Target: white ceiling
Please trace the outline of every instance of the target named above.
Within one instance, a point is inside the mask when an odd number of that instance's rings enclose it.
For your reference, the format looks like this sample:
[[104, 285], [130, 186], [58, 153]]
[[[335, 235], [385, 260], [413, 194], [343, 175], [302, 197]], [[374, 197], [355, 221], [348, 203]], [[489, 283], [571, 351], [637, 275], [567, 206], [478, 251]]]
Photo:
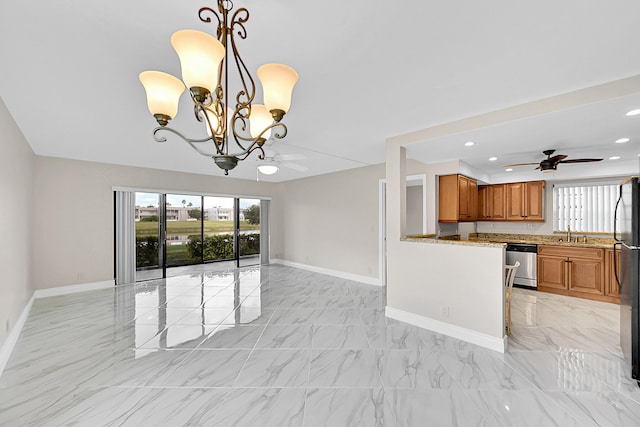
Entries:
[[[352, 0], [338, 3], [274, 0], [235, 0], [235, 7], [249, 8], [248, 39], [239, 42], [239, 49], [251, 71], [266, 62], [281, 62], [292, 66], [301, 74], [290, 112], [284, 119], [290, 131], [286, 139], [270, 147], [278, 153], [296, 155], [296, 169], [282, 167], [280, 172], [261, 180], [281, 181], [384, 162], [384, 141], [388, 137], [639, 74], [640, 62], [637, 45], [640, 4], [637, 0], [597, 2], [579, 0], [523, 2], [461, 0], [457, 2]], [[0, 5], [0, 94], [36, 154], [42, 155], [216, 175], [223, 172], [174, 136], [160, 145], [150, 135], [156, 123], [146, 109], [145, 94], [137, 76], [142, 70], [155, 69], [179, 75], [179, 62], [168, 40], [178, 29], [191, 28], [212, 32], [212, 26], [199, 22], [197, 12], [201, 6], [215, 6], [212, 0], [124, 0], [6, 1]], [[486, 160], [491, 155], [500, 157], [496, 164], [542, 160], [543, 149], [554, 148], [572, 158], [622, 156], [614, 168], [609, 160], [597, 164], [559, 166], [558, 179], [571, 167], [571, 179], [581, 176], [638, 173], [640, 116], [633, 120], [619, 115], [625, 108], [640, 107], [640, 97], [635, 96], [436, 140], [408, 148], [409, 155], [429, 163], [457, 158], [487, 173], [492, 180], [504, 180], [504, 173]], [[187, 97], [183, 95], [180, 112], [171, 126], [196, 138], [207, 134], [195, 124]], [[229, 174], [234, 178], [256, 179], [255, 160], [244, 161]], [[631, 143], [616, 146], [612, 141], [623, 135], [632, 138]], [[470, 150], [461, 144], [471, 139], [478, 143]]]

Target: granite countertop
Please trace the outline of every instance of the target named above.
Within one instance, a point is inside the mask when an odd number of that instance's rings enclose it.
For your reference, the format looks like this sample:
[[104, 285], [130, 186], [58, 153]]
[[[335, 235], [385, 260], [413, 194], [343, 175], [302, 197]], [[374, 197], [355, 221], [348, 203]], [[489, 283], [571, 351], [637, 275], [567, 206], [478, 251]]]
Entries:
[[435, 234], [413, 235], [408, 235], [400, 240], [402, 241], [437, 244], [496, 247], [505, 247], [507, 243], [521, 243], [542, 245], [576, 247], [612, 249], [614, 241], [611, 238], [587, 237], [587, 242], [573, 242], [559, 241], [566, 237], [560, 234], [550, 235], [537, 235], [515, 234], [493, 233], [470, 233], [468, 240], [461, 240], [459, 235], [437, 237]]
[[399, 239], [402, 241], [435, 244], [459, 245], [464, 246], [489, 247], [506, 247], [506, 243], [498, 242], [485, 241], [475, 240], [477, 241], [469, 240], [461, 240], [439, 239], [435, 236], [429, 237], [408, 237]]
[[[554, 235], [535, 235], [501, 234], [478, 233], [480, 236], [470, 234], [469, 239], [473, 241], [482, 242], [524, 243], [529, 244], [556, 246], [599, 248], [611, 249], [614, 243], [613, 239], [609, 238], [587, 237], [587, 242], [569, 242], [563, 241], [566, 237], [560, 234]], [[582, 237], [577, 235], [578, 240]]]

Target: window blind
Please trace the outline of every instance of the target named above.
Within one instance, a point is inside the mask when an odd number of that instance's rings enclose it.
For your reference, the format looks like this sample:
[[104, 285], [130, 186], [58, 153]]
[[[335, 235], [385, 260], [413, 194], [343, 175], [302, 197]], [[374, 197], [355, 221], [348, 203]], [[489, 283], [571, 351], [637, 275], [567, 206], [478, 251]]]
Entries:
[[567, 226], [570, 226], [572, 231], [581, 232], [592, 232], [613, 233], [613, 224], [615, 204], [618, 196], [618, 184], [595, 184], [593, 185], [571, 185], [554, 186], [553, 193], [554, 219], [554, 231], [567, 231]]

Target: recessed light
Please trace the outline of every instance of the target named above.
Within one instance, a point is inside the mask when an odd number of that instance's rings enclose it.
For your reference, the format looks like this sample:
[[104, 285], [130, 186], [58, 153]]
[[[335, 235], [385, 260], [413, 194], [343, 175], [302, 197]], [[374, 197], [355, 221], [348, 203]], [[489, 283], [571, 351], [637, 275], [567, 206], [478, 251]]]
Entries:
[[497, 159], [497, 157], [491, 157], [490, 156], [489, 161], [496, 161]]
[[625, 114], [628, 116], [632, 116], [639, 115], [640, 113], [640, 109], [636, 109], [629, 111]]
[[510, 172], [514, 170], [512, 168], [508, 168], [504, 170], [507, 172]]
[[474, 143], [476, 142], [470, 141], [469, 141], [464, 144], [465, 146], [470, 147], [476, 144]]
[[620, 156], [613, 156], [608, 158], [610, 159], [608, 160], [616, 160], [620, 159]]
[[619, 144], [628, 142], [631, 140], [628, 138], [622, 138], [618, 139], [614, 142]]

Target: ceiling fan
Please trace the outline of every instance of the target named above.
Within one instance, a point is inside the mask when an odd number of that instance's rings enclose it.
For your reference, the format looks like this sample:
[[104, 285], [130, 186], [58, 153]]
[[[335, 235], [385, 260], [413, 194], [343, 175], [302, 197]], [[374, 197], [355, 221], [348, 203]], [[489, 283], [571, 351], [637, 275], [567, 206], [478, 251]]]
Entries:
[[547, 158], [538, 163], [538, 162], [525, 163], [502, 165], [504, 167], [516, 166], [531, 165], [539, 165], [535, 170], [548, 171], [553, 171], [557, 170], [558, 164], [563, 163], [577, 163], [594, 162], [601, 161], [604, 159], [588, 158], [574, 159], [564, 160], [569, 156], [561, 154], [551, 157], [556, 150], [551, 149], [543, 151], [543, 154], [547, 156]]
[[305, 160], [307, 156], [296, 154], [285, 154], [283, 155], [271, 149], [267, 148], [265, 151], [265, 159], [259, 162], [258, 169], [261, 173], [269, 175], [278, 171], [280, 165], [300, 172], [305, 172], [309, 169], [302, 165], [291, 162], [295, 160]]

